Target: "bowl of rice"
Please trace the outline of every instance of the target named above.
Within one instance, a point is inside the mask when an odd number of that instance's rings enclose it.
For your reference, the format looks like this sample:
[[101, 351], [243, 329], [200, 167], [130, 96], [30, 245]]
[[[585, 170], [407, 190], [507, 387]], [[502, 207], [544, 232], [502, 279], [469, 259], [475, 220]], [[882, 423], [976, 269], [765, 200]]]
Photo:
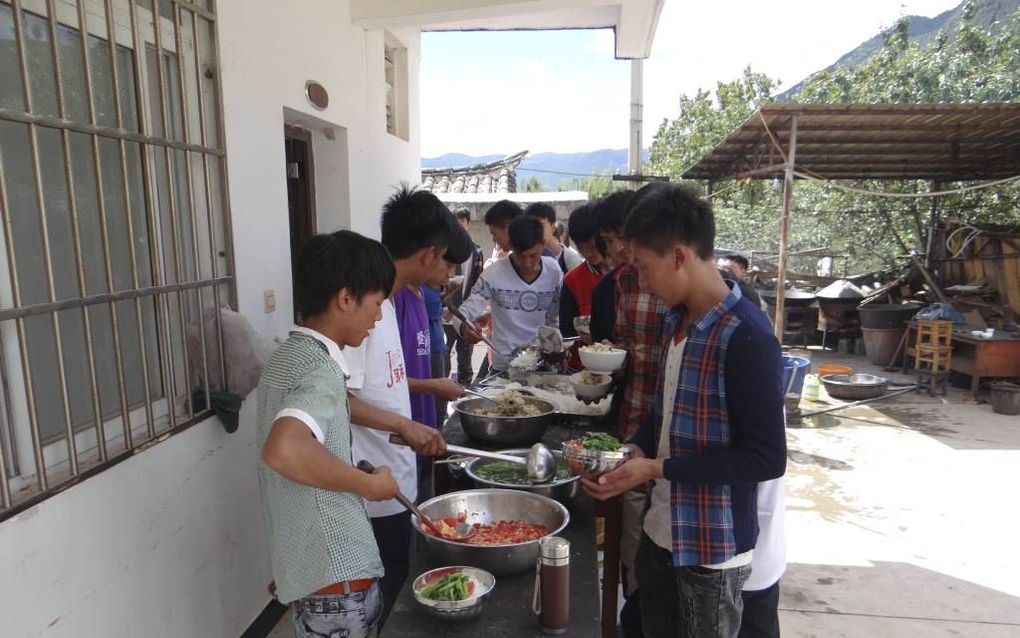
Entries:
[[574, 374], [570, 376], [570, 383], [576, 395], [585, 399], [594, 400], [603, 398], [610, 392], [612, 385], [612, 379], [609, 374], [596, 373], [586, 370]]
[[579, 353], [582, 364], [590, 371], [600, 373], [611, 373], [619, 369], [623, 366], [627, 354], [625, 350], [604, 343], [594, 343], [580, 348]]

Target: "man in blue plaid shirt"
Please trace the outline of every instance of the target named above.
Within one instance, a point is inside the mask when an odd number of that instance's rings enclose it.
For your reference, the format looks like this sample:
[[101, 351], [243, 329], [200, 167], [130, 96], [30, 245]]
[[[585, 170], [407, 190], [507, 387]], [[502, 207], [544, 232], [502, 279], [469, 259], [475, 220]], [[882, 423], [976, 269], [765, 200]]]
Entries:
[[681, 186], [659, 183], [643, 187], [631, 200], [625, 229], [642, 282], [670, 308], [664, 319], [661, 370], [650, 416], [630, 442], [636, 457], [595, 481], [584, 479], [585, 489], [597, 498], [610, 498], [640, 484], [652, 483], [636, 567], [645, 637], [737, 637], [742, 611], [741, 588], [749, 576], [757, 534], [756, 484], [784, 475], [786, 458], [780, 347], [763, 312], [741, 296], [739, 288], [721, 279], [713, 259], [715, 221], [709, 204]]

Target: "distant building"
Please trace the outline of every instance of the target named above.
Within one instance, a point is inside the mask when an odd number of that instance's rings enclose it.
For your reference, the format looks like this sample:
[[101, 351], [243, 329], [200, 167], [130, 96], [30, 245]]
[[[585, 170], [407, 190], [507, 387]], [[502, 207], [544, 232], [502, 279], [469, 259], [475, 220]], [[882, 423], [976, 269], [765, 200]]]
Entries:
[[544, 202], [550, 204], [556, 212], [557, 219], [565, 222], [574, 209], [588, 202], [588, 193], [581, 191], [517, 192], [516, 168], [529, 152], [523, 151], [493, 162], [466, 167], [444, 168], [422, 168], [421, 189], [431, 191], [452, 210], [466, 208], [471, 211], [472, 221], [470, 232], [473, 238], [487, 254], [492, 248], [491, 239], [483, 221], [484, 214], [495, 202], [505, 199], [517, 202], [523, 208], [534, 202]]

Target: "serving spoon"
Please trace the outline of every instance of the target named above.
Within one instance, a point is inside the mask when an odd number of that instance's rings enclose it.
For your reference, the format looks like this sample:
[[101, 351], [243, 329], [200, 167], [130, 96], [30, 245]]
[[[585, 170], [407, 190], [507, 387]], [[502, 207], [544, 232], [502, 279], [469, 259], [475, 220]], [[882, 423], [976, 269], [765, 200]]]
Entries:
[[[424, 515], [414, 503], [398, 490], [394, 498], [415, 515], [437, 536], [446, 540], [458, 542], [465, 542], [475, 535], [476, 529], [468, 523], [458, 521], [455, 526], [455, 536], [443, 532], [431, 519]], [[361, 460], [355, 465], [358, 469], [369, 474], [374, 473], [375, 469], [372, 463], [367, 460]]]
[[[557, 467], [556, 458], [548, 447], [541, 443], [534, 443], [524, 458], [517, 456], [482, 450], [455, 445], [447, 444], [446, 448], [448, 452], [464, 454], [469, 456], [487, 458], [526, 466], [529, 479], [534, 483], [548, 483], [554, 479]], [[395, 434], [391, 434], [389, 440], [391, 444], [409, 446], [405, 439]]]

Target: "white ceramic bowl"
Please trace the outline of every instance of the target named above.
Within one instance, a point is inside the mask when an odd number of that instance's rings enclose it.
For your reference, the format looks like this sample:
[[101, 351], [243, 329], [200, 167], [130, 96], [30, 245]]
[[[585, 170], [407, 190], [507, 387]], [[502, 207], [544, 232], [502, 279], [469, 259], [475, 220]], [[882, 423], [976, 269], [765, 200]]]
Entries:
[[[610, 391], [612, 384], [612, 379], [608, 374], [594, 373], [584, 371], [573, 374], [569, 377], [571, 385], [577, 395], [586, 399], [599, 399], [606, 396]], [[599, 384], [587, 384], [583, 382], [583, 377], [589, 374], [600, 378]]]
[[584, 366], [589, 370], [593, 372], [604, 373], [611, 373], [621, 368], [626, 358], [626, 350], [615, 348], [608, 352], [592, 351], [589, 346], [584, 346], [579, 349], [580, 358]]

